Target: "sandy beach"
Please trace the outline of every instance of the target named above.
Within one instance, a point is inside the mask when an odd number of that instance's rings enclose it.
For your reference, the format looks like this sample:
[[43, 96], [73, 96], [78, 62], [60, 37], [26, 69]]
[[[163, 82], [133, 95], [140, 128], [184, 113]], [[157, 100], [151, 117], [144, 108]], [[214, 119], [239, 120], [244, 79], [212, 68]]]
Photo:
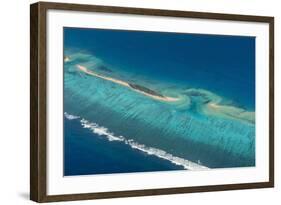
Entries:
[[117, 79], [100, 75], [88, 69], [84, 66], [78, 64], [77, 67], [79, 70], [89, 75], [97, 77], [102, 79], [107, 80], [112, 82], [129, 88], [134, 91], [157, 100], [169, 102], [174, 102], [179, 100], [179, 98], [175, 98], [166, 96], [161, 97], [161, 96], [154, 95], [143, 91], [141, 90], [135, 89], [130, 86], [130, 84], [124, 81]]

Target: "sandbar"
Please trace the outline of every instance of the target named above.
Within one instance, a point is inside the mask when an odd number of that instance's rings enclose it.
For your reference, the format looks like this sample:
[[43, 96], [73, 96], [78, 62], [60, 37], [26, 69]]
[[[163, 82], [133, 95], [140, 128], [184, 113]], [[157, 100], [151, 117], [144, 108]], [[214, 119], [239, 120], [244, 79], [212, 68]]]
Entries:
[[179, 100], [179, 98], [177, 98], [165, 96], [155, 91], [145, 87], [137, 84], [131, 83], [110, 77], [105, 76], [98, 74], [84, 66], [77, 64], [79, 65], [76, 65], [79, 70], [89, 75], [97, 77], [105, 80], [110, 81], [117, 84], [127, 87], [136, 92], [140, 93], [144, 95], [152, 98], [156, 100], [164, 101], [169, 102], [174, 102]]
[[255, 112], [251, 112], [244, 110], [244, 109], [232, 106], [222, 105], [212, 102], [211, 102], [207, 104], [207, 108], [209, 109], [209, 114], [212, 112], [219, 113], [223, 116], [225, 117], [237, 119], [251, 123], [255, 123]]

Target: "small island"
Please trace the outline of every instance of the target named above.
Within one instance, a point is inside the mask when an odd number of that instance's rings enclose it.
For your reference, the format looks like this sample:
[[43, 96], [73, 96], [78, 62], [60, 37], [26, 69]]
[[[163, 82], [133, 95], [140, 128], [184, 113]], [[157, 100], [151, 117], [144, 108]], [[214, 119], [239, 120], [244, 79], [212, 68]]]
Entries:
[[134, 89], [148, 94], [160, 97], [166, 97], [162, 95], [163, 94], [158, 93], [155, 91], [143, 86], [137, 84], [129, 83], [129, 86]]
[[104, 76], [94, 72], [94, 71], [88, 69], [87, 67], [78, 64], [76, 65], [78, 70], [92, 76], [100, 78], [105, 80], [110, 81], [117, 84], [130, 88], [134, 91], [135, 91], [149, 97], [153, 98], [153, 99], [162, 101], [171, 102], [177, 101], [180, 99], [178, 98], [177, 98], [165, 96], [150, 89], [140, 85], [132, 83], [130, 83], [117, 79], [110, 77]]
[[64, 62], [69, 62], [70, 60], [71, 59], [67, 56], [64, 57]]

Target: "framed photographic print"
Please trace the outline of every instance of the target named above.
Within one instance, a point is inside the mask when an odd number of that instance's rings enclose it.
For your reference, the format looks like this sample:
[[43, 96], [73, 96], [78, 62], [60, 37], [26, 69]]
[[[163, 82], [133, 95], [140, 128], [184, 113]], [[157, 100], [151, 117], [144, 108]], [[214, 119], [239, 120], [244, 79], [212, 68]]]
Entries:
[[35, 201], [43, 202], [183, 193], [273, 187], [274, 181], [274, 22], [274, 17], [178, 11], [40, 2], [31, 5], [30, 33], [31, 37], [30, 57], [31, 65], [31, 93], [30, 115], [31, 123], [30, 156], [31, 160], [30, 173], [30, 198]]

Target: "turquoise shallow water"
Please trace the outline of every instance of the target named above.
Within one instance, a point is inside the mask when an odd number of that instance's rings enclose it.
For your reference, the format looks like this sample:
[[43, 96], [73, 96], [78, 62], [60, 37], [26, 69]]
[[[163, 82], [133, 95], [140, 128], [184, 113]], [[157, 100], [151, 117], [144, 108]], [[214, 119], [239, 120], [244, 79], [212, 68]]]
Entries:
[[[210, 86], [208, 91], [205, 81], [200, 87], [200, 82], [189, 81], [187, 76], [185, 82], [183, 76], [174, 79], [174, 74], [169, 78], [166, 74], [150, 72], [144, 69], [140, 72], [137, 68], [128, 69], [129, 63], [125, 61], [124, 70], [120, 61], [113, 65], [117, 60], [108, 60], [101, 51], [101, 59], [97, 49], [95, 52], [85, 49], [82, 42], [80, 48], [76, 45], [65, 46], [64, 79], [64, 111], [73, 116], [79, 116], [81, 127], [91, 130], [94, 135], [103, 136], [109, 141], [126, 144], [132, 148], [132, 153], [137, 150], [147, 154], [147, 157], [155, 157], [181, 166], [180, 167], [162, 166], [158, 170], [189, 169], [218, 168], [255, 166], [255, 134], [254, 103], [250, 100], [241, 99], [246, 91], [253, 97], [251, 85], [243, 84], [244, 78], [239, 82], [235, 76], [221, 75], [227, 83], [229, 77], [234, 86], [235, 79], [238, 88], [231, 88], [234, 90], [244, 86], [243, 93], [237, 95], [239, 102], [235, 101], [235, 92], [224, 96], [220, 93], [226, 93], [226, 89], [215, 93], [213, 89], [221, 84], [222, 79], [218, 80], [218, 84]], [[77, 65], [81, 65], [100, 75], [144, 86], [165, 96], [179, 98], [177, 102], [165, 102], [157, 100], [137, 92], [127, 87], [82, 72], [77, 69]], [[108, 173], [106, 172], [88, 169], [88, 174], [95, 173]], [[128, 172], [146, 170], [139, 168], [132, 169], [128, 168]], [[65, 135], [65, 144], [68, 145], [70, 137]], [[156, 64], [156, 62], [146, 62], [146, 65]], [[107, 143], [108, 149], [113, 149]], [[117, 169], [123, 172], [127, 169]], [[178, 72], [175, 68], [173, 73]], [[88, 163], [92, 163], [90, 158]]]

